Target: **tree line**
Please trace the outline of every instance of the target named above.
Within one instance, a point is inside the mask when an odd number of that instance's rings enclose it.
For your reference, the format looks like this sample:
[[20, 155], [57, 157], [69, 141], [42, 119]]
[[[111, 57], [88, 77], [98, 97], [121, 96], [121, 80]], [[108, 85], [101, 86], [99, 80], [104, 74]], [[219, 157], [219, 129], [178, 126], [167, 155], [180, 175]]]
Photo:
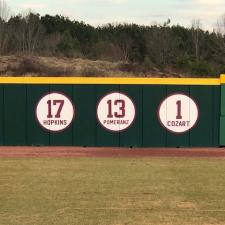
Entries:
[[79, 22], [60, 15], [53, 16], [49, 15], [40, 16], [39, 14], [30, 12], [26, 15], [17, 14], [6, 19], [0, 12], [0, 55], [19, 54], [26, 54], [50, 56], [81, 57], [96, 60], [121, 61], [125, 64], [137, 66], [143, 70], [155, 68], [162, 70], [170, 68], [174, 70], [195, 75], [200, 75], [215, 76], [221, 73], [225, 73], [225, 17], [224, 24], [218, 24], [218, 29], [211, 32], [202, 29], [198, 20], [193, 21], [192, 27], [188, 28], [178, 25], [170, 25], [170, 19], [163, 24], [158, 24], [149, 26], [145, 26], [134, 24], [109, 24], [97, 27], [94, 27], [83, 22]]

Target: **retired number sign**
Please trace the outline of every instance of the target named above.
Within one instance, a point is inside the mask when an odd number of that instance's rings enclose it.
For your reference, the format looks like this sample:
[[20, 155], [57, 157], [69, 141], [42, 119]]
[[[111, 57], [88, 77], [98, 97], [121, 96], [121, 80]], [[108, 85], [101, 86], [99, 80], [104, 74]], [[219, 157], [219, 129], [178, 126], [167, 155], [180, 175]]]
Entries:
[[111, 131], [122, 131], [130, 127], [134, 120], [135, 116], [135, 107], [132, 101], [129, 97], [124, 94], [117, 92], [113, 93], [111, 93], [102, 98], [99, 103], [97, 107], [97, 116], [100, 123], [103, 127]]
[[42, 127], [50, 131], [57, 132], [61, 131], [68, 127], [71, 123], [73, 119], [74, 115], [74, 108], [69, 98], [62, 94], [58, 93], [50, 93], [41, 98], [36, 108], [36, 116], [38, 120], [38, 121]]
[[159, 107], [158, 115], [161, 123], [166, 129], [172, 132], [178, 133], [182, 133], [187, 131], [191, 129], [196, 123], [198, 119], [199, 114], [197, 105], [193, 99], [183, 94], [173, 94], [162, 101], [161, 105]]

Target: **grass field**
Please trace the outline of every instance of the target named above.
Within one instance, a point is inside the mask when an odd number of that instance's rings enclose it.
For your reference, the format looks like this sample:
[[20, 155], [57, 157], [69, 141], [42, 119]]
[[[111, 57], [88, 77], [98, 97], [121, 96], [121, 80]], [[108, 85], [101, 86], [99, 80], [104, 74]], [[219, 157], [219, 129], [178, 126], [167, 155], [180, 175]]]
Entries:
[[103, 225], [153, 225], [163, 224], [180, 225], [191, 224], [195, 225], [202, 224], [225, 224], [225, 159], [195, 159], [173, 158], [143, 158], [125, 159], [118, 158], [114, 159], [96, 158], [36, 158], [34, 159], [0, 159], [0, 225]]

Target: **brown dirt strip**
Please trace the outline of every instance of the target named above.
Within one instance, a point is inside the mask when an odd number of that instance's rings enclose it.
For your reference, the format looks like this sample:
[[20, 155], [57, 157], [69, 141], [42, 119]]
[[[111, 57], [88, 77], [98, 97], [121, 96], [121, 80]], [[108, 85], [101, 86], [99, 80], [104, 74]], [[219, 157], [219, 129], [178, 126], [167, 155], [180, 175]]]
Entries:
[[225, 148], [131, 148], [99, 148], [91, 147], [87, 148], [81, 147], [0, 147], [0, 158], [27, 158], [50, 157], [109, 157], [107, 158], [116, 157], [208, 157], [225, 158]]

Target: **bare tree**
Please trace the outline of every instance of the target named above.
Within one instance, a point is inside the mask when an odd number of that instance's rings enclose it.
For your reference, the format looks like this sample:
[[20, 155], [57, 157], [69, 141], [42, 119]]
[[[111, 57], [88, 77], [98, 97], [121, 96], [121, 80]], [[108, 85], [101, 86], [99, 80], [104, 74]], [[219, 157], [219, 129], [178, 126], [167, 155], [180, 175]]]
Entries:
[[125, 33], [120, 35], [118, 43], [117, 42], [119, 49], [120, 47], [121, 59], [123, 62], [127, 63], [129, 62], [131, 47], [133, 43], [133, 42], [132, 38], [127, 34]]
[[14, 44], [16, 41], [16, 45], [15, 48], [18, 52], [32, 54], [36, 51], [39, 45], [42, 40], [42, 34], [44, 33], [44, 29], [40, 22], [39, 14], [35, 14], [30, 12], [30, 13], [26, 15], [22, 15], [20, 14], [16, 16], [11, 18], [8, 23], [9, 28], [12, 35], [14, 39]]
[[4, 21], [7, 21], [9, 19], [10, 13], [10, 9], [6, 2], [4, 0], [0, 0], [0, 19]]
[[38, 43], [40, 40], [42, 33], [43, 35], [44, 29], [40, 23], [39, 16], [39, 14], [30, 13], [25, 17], [26, 23], [26, 44], [26, 49], [28, 53], [33, 54], [37, 47]]
[[192, 24], [191, 28], [193, 40], [195, 50], [195, 54], [196, 60], [199, 60], [199, 58], [200, 52], [199, 54], [200, 46], [199, 48], [200, 44], [200, 35], [202, 24], [201, 26], [201, 21], [198, 19], [194, 19], [193, 21], [192, 19]]
[[163, 67], [164, 67], [169, 64], [171, 60], [173, 57], [172, 55], [175, 50], [175, 43], [172, 36], [171, 31], [169, 27], [170, 22], [170, 18], [162, 25], [157, 25], [151, 26], [151, 28], [146, 32], [145, 37], [147, 50], [152, 62]]
[[223, 55], [225, 54], [225, 14], [223, 14], [217, 21], [216, 26], [214, 30], [214, 31], [216, 34], [217, 39], [217, 43], [219, 47], [219, 48]]
[[223, 14], [217, 21], [215, 30], [217, 34], [225, 35], [225, 14]]
[[10, 9], [4, 0], [0, 0], [0, 54], [2, 54], [5, 50], [7, 48], [8, 38], [7, 28], [6, 21], [8, 20], [10, 13]]

